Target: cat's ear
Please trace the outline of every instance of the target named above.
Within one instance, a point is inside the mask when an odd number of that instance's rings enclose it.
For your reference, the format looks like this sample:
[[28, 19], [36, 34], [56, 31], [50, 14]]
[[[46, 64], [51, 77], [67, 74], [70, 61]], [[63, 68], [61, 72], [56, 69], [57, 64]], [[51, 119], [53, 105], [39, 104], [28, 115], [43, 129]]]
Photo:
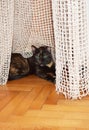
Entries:
[[34, 54], [37, 48], [33, 45], [31, 47], [32, 49], [32, 51]]
[[47, 46], [47, 49], [50, 53], [51, 51], [51, 47]]

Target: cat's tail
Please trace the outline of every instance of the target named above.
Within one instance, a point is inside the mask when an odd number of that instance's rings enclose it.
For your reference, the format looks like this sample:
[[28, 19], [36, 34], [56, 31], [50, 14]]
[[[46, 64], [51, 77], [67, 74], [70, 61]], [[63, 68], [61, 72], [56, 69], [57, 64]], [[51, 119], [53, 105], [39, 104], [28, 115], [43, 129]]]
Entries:
[[10, 76], [8, 77], [8, 81], [10, 81], [23, 78], [29, 75], [30, 74], [26, 74], [24, 75], [20, 75]]

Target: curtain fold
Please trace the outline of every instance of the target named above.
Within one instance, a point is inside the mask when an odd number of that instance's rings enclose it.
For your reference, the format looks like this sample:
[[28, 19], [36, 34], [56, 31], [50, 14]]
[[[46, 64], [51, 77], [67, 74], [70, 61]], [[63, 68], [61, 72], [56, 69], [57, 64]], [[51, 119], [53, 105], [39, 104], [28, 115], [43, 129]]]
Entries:
[[2, 85], [6, 84], [8, 76], [10, 61], [11, 51], [12, 47], [13, 31], [13, 22], [14, 16], [13, 18], [14, 12], [14, 0], [1, 0], [0, 3], [0, 84]]
[[88, 48], [89, 44], [88, 45], [88, 40], [87, 25], [88, 27], [87, 20], [86, 0], [54, 0], [52, 1], [54, 26], [56, 53], [56, 88], [57, 92], [62, 92], [65, 96], [67, 98], [71, 98], [75, 99], [80, 98], [88, 94], [89, 92], [89, 52]]
[[28, 51], [30, 55], [31, 50], [31, 46], [29, 44], [30, 30], [31, 32], [32, 17], [31, 2], [31, 0], [14, 0], [14, 16], [13, 31], [13, 39], [12, 48], [12, 52], [21, 53], [23, 55], [27, 54]]
[[25, 56], [28, 54], [26, 53], [31, 53], [31, 46], [32, 44], [38, 47], [42, 45], [47, 45], [52, 47], [53, 49], [54, 45], [53, 27], [52, 14], [52, 4], [50, 0], [40, 0], [42, 1], [36, 0], [15, 0], [14, 5], [15, 10], [14, 13], [14, 24], [13, 47], [13, 52], [19, 52]]

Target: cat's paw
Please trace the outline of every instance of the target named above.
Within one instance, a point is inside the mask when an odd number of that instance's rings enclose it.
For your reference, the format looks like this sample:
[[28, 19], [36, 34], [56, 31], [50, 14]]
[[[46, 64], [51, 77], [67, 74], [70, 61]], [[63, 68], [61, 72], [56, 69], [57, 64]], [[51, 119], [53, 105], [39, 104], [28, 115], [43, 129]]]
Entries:
[[49, 76], [48, 75], [46, 79], [51, 82], [55, 84], [55, 77]]
[[55, 77], [51, 82], [55, 84], [56, 82]]

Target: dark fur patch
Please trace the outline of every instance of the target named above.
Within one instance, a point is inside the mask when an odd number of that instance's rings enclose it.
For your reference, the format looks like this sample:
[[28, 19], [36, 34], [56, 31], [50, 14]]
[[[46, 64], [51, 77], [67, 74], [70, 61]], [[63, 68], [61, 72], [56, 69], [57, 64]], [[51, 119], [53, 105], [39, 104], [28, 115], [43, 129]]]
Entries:
[[28, 74], [29, 74], [29, 68], [30, 70], [29, 65], [27, 59], [22, 56], [22, 55], [17, 53], [13, 53], [11, 57], [11, 61], [9, 73], [9, 80], [13, 79], [17, 79], [21, 77], [23, 77]]

